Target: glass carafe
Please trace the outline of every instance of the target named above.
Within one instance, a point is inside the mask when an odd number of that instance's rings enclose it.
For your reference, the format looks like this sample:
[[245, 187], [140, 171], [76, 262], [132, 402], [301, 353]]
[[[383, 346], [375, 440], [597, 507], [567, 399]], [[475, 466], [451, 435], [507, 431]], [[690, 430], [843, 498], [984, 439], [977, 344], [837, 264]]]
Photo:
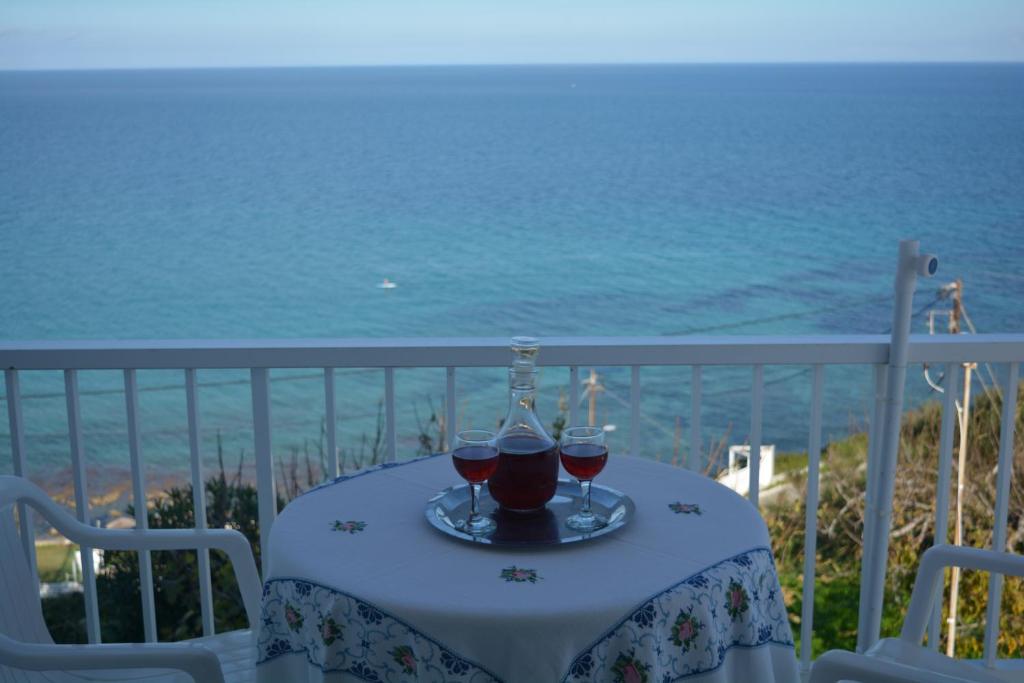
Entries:
[[506, 511], [527, 512], [542, 509], [555, 494], [559, 467], [557, 443], [546, 431], [535, 413], [536, 375], [535, 361], [539, 351], [538, 340], [530, 337], [515, 337], [512, 341], [513, 363], [509, 371], [510, 397], [508, 412], [497, 438], [499, 457], [498, 469], [488, 482], [489, 493]]

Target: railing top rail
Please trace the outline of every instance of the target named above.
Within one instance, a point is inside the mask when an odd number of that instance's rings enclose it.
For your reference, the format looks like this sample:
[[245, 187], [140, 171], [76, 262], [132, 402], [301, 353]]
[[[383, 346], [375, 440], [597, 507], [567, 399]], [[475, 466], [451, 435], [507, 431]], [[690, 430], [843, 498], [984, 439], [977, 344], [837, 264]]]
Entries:
[[[352, 367], [500, 367], [509, 363], [508, 338], [361, 338], [257, 340], [81, 340], [0, 342], [0, 367], [23, 370], [79, 369], [278, 368]], [[815, 336], [561, 337], [543, 337], [540, 365], [559, 366], [814, 364], [876, 364], [888, 362], [888, 335], [821, 335]], [[1004, 362], [1024, 360], [1024, 334], [985, 334], [981, 335], [911, 335], [908, 362]]]

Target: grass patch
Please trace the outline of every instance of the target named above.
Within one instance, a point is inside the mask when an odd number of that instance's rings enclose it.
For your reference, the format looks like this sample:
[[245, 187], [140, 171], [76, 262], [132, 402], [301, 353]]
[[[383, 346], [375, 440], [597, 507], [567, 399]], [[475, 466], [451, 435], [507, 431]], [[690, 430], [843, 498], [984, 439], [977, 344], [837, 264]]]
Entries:
[[39, 578], [40, 582], [55, 582], [67, 580], [71, 574], [74, 555], [78, 550], [78, 546], [71, 544], [48, 544], [37, 544], [36, 551]]
[[780, 474], [799, 471], [807, 468], [808, 464], [808, 455], [804, 452], [778, 452], [775, 457], [775, 464], [774, 466], [775, 474]]

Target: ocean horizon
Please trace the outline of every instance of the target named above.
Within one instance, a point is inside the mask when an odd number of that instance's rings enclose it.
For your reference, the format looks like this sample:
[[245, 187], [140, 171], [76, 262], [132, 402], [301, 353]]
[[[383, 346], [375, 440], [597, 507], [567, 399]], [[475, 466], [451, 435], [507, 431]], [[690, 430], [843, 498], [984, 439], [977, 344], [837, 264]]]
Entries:
[[[1024, 63], [778, 63], [774, 64], [695, 64], [376, 66], [49, 71], [0, 71], [0, 231], [7, 254], [0, 291], [0, 336], [3, 340], [369, 337], [886, 333], [891, 319], [891, 295], [898, 239], [914, 238], [941, 259], [938, 277], [919, 283], [912, 332], [927, 333], [927, 312], [949, 307], [935, 294], [942, 284], [961, 277], [969, 317], [980, 333], [1024, 330]], [[140, 371], [142, 446], [150, 480], [167, 481], [188, 476], [188, 451], [183, 372]], [[128, 449], [120, 371], [81, 372], [84, 445], [95, 493], [127, 472]], [[70, 464], [61, 372], [24, 372], [21, 379], [30, 477], [58, 487]], [[251, 409], [246, 372], [200, 371], [202, 444], [207, 469], [215, 468], [218, 437], [231, 470], [243, 450], [252, 462]], [[314, 370], [273, 372], [273, 439], [278, 459], [316, 449], [323, 417], [322, 377]], [[678, 421], [687, 450], [689, 369], [643, 369], [644, 454], [671, 461]], [[805, 367], [766, 367], [764, 441], [787, 451], [806, 450], [810, 375]], [[703, 442], [743, 443], [749, 427], [749, 368], [722, 367], [704, 370]], [[350, 458], [375, 428], [383, 371], [338, 371], [338, 441]], [[396, 371], [400, 458], [416, 453], [418, 426], [443, 405], [444, 369]], [[825, 437], [840, 438], [864, 424], [871, 403], [868, 368], [837, 368], [826, 375]], [[507, 398], [502, 368], [459, 371], [460, 426], [490, 426], [503, 415]], [[608, 392], [599, 398], [599, 421], [615, 425], [612, 454], [629, 444], [629, 368], [598, 368]], [[539, 412], [549, 425], [568, 389], [568, 371], [551, 368], [542, 373]], [[908, 406], [934, 398], [917, 367], [908, 371]], [[0, 472], [11, 472], [10, 434], [0, 420]]]

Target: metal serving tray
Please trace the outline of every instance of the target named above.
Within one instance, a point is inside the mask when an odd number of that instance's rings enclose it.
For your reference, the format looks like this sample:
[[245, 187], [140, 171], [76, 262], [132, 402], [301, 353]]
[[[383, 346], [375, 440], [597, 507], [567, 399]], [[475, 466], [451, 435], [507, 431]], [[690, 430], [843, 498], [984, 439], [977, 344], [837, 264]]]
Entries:
[[543, 509], [534, 513], [515, 513], [502, 510], [490, 496], [486, 483], [481, 487], [480, 514], [491, 517], [497, 524], [495, 531], [486, 536], [474, 536], [462, 530], [470, 508], [470, 490], [467, 484], [447, 488], [430, 499], [425, 510], [426, 517], [430, 524], [447, 535], [471, 543], [504, 547], [526, 547], [558, 545], [586, 541], [612, 533], [626, 524], [635, 514], [635, 505], [628, 496], [616, 490], [594, 483], [591, 490], [591, 506], [593, 511], [610, 520], [606, 526], [592, 532], [584, 533], [568, 528], [565, 523], [567, 518], [579, 510], [582, 500], [579, 482], [559, 479], [554, 497]]

